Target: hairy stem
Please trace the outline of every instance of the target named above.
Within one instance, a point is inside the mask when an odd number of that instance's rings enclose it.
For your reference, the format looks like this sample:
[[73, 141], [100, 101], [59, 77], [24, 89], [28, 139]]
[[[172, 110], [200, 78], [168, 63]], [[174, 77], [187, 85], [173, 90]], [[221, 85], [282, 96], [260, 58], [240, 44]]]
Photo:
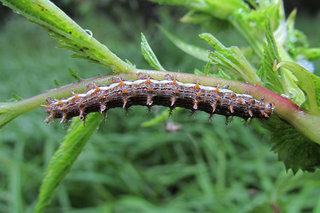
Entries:
[[[229, 85], [230, 88], [236, 92], [241, 93], [247, 92], [257, 99], [265, 97], [265, 101], [272, 102], [276, 105], [275, 113], [285, 120], [313, 141], [320, 144], [320, 120], [319, 116], [313, 115], [303, 111], [300, 107], [290, 100], [274, 92], [263, 87], [233, 80], [216, 78], [191, 74], [171, 72], [164, 71], [144, 70], [136, 69], [135, 71], [117, 75], [106, 75], [87, 79], [61, 87], [49, 90], [36, 96], [14, 103], [3, 103], [0, 107], [0, 125], [3, 125], [21, 114], [37, 108], [42, 104], [45, 104], [48, 97], [61, 98], [67, 97], [71, 95], [71, 91], [82, 92], [86, 90], [88, 84], [107, 84], [111, 82], [114, 77], [119, 77], [125, 80], [133, 80], [137, 78], [138, 73], [146, 74], [155, 79], [163, 79], [168, 75], [175, 76], [176, 79], [182, 82], [197, 82], [203, 85], [213, 86], [218, 85], [222, 86]], [[3, 121], [3, 118], [8, 117], [9, 114], [9, 119]]]

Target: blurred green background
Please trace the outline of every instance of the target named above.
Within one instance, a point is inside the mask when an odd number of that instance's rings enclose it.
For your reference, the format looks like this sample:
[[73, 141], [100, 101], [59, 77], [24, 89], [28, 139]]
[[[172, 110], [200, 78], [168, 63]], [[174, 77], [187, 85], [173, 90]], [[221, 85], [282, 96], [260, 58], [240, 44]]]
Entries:
[[[320, 212], [320, 172], [310, 173], [298, 172], [294, 177], [291, 171], [287, 172], [283, 164], [277, 160], [277, 156], [271, 151], [272, 145], [268, 134], [257, 120], [246, 127], [241, 119], [235, 118], [231, 124], [225, 125], [225, 117], [217, 115], [209, 123], [207, 114], [200, 112], [189, 118], [190, 111], [182, 110], [175, 113], [171, 118], [150, 127], [141, 127], [142, 123], [157, 116], [167, 109], [155, 106], [149, 116], [145, 107], [132, 107], [127, 117], [122, 109], [110, 110], [105, 121], [86, 146], [58, 191], [52, 203], [45, 212], [151, 212], [180, 213], [198, 212]], [[179, 23], [179, 18], [186, 12], [183, 8], [160, 6], [144, 1], [79, 1], [66, 0], [55, 2], [60, 6], [83, 27], [91, 30], [94, 36], [122, 58], [127, 59], [140, 68], [149, 68], [140, 52], [140, 32], [144, 33], [163, 66], [168, 70], [192, 73], [196, 67], [201, 70], [205, 64], [183, 53], [165, 38], [155, 24], [158, 23], [187, 42], [208, 48], [205, 43], [198, 38], [198, 34], [207, 30], [196, 25]], [[69, 51], [55, 48], [57, 44], [44, 30], [1, 6], [0, 11], [0, 102], [11, 101], [32, 96], [54, 87], [76, 81], [67, 70], [76, 70], [81, 78], [86, 78], [111, 72], [108, 68], [78, 59], [72, 59]], [[18, 117], [0, 130], [0, 212], [31, 212], [35, 203], [42, 178], [48, 162], [58, 146], [67, 129], [56, 123], [47, 126], [43, 121], [46, 115], [42, 108]], [[306, 7], [298, 11], [297, 28], [305, 32], [313, 46], [320, 46], [320, 29], [314, 26], [319, 26], [320, 14], [311, 6], [311, 11]], [[239, 35], [222, 22], [213, 33], [227, 46], [244, 44]], [[182, 127], [177, 131], [167, 131], [166, 125], [172, 122]], [[319, 60], [314, 62], [317, 70], [320, 66]], [[288, 13], [292, 6], [288, 5]]]

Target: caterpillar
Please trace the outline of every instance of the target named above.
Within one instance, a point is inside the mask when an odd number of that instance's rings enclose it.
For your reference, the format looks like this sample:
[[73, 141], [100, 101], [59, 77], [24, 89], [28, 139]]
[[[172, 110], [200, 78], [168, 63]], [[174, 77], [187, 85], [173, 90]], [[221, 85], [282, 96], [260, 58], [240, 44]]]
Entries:
[[154, 105], [160, 105], [169, 107], [171, 111], [175, 107], [182, 107], [194, 111], [198, 110], [206, 112], [210, 114], [218, 114], [228, 116], [237, 116], [246, 120], [250, 118], [268, 119], [275, 109], [275, 105], [270, 102], [264, 102], [263, 99], [257, 100], [247, 93], [242, 94], [234, 92], [226, 86], [220, 89], [219, 85], [213, 86], [209, 86], [201, 85], [197, 82], [191, 83], [184, 83], [179, 81], [174, 77], [167, 75], [163, 80], [156, 80], [147, 75], [140, 74], [136, 80], [124, 80], [119, 77], [114, 78], [110, 84], [104, 85], [89, 84], [86, 92], [79, 94], [75, 93], [70, 97], [62, 99], [48, 98], [47, 105], [43, 105], [49, 115], [45, 121], [48, 122], [60, 118], [60, 123], [67, 121], [73, 117], [78, 116], [80, 120], [85, 120], [87, 114], [93, 112], [99, 112], [104, 113], [109, 109], [119, 107], [126, 109], [133, 105], [139, 105], [146, 106], [150, 108]]

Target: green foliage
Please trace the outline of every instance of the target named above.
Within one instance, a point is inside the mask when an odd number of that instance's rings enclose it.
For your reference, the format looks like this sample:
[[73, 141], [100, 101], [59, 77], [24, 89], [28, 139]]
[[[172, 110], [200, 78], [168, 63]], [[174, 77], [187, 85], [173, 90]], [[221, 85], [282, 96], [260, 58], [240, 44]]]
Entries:
[[161, 65], [156, 56], [152, 50], [145, 37], [142, 32], [141, 34], [141, 50], [142, 54], [147, 62], [148, 62], [150, 66], [158, 70], [165, 70]]
[[[316, 96], [319, 86], [319, 81], [318, 77], [307, 71], [298, 64], [293, 62], [297, 55], [302, 53], [302, 49], [307, 53], [313, 51], [308, 46], [306, 38], [301, 32], [295, 30], [294, 25], [295, 12], [291, 13], [286, 23], [283, 7], [281, 2], [266, 1], [262, 0], [255, 4], [251, 5], [255, 8], [250, 10], [244, 5], [238, 5], [237, 9], [229, 9], [228, 7], [220, 6], [220, 14], [224, 13], [229, 15], [217, 17], [227, 21], [234, 26], [247, 41], [249, 46], [260, 60], [260, 65], [250, 61], [246, 58], [254, 59], [237, 47], [226, 48], [219, 40], [212, 35], [207, 33], [199, 35], [206, 40], [215, 50], [208, 55], [211, 63], [218, 66], [222, 77], [226, 77], [229, 75], [233, 78], [238, 78], [254, 84], [261, 84], [279, 94], [283, 94], [310, 113], [310, 118], [300, 118], [289, 121], [293, 126], [282, 128], [282, 122], [278, 119], [279, 125], [267, 125], [273, 136], [273, 142], [281, 148], [275, 149], [281, 155], [280, 159], [284, 161], [287, 167], [292, 169], [296, 172], [298, 167], [304, 170], [311, 170], [319, 166], [316, 162], [304, 164], [307, 155], [316, 161], [317, 156], [317, 152], [313, 152], [319, 145], [308, 146], [310, 137], [315, 142], [318, 136], [313, 137], [307, 133], [308, 131], [306, 125], [298, 123], [308, 119], [313, 120], [313, 131], [316, 132], [320, 123], [320, 118], [318, 114], [319, 103]], [[192, 20], [192, 13], [211, 15], [216, 18], [215, 14], [209, 12], [217, 10], [216, 5], [208, 3], [212, 1], [202, 2], [201, 8], [195, 1], [186, 1], [184, 4], [180, 1], [169, 4], [183, 5], [190, 8], [190, 12], [186, 15], [188, 20]], [[186, 47], [190, 46], [172, 35], [166, 33], [167, 37], [181, 49], [190, 54]], [[304, 154], [298, 155], [295, 152], [294, 145], [302, 144], [306, 147], [300, 151]], [[296, 128], [308, 135], [309, 139], [302, 135]], [[194, 48], [193, 57], [198, 52], [196, 48]], [[296, 132], [295, 137], [291, 137], [292, 132]], [[313, 58], [307, 54], [304, 58]], [[234, 1], [227, 1], [226, 5]], [[316, 50], [313, 57], [317, 57]], [[289, 52], [285, 51], [289, 47]], [[291, 156], [286, 158], [282, 156]], [[295, 155], [295, 159], [291, 158]], [[284, 137], [277, 137], [280, 135]]]
[[223, 72], [229, 73], [239, 77], [244, 80], [253, 84], [260, 84], [260, 80], [256, 74], [254, 69], [251, 65], [246, 59], [238, 47], [233, 47], [227, 48], [218, 41], [215, 37], [208, 33], [200, 34], [200, 37], [208, 42], [216, 51], [210, 53], [209, 59], [210, 58], [213, 64], [215, 64], [220, 67]]
[[29, 1], [11, 0], [10, 1], [2, 0], [3, 4], [9, 7], [18, 13], [27, 17], [29, 20], [38, 24], [48, 31], [48, 33], [58, 41], [60, 45], [60, 47], [69, 49], [75, 52], [74, 57], [84, 58], [110, 67], [115, 72], [120, 72], [132, 70], [133, 67], [121, 60], [104, 45], [94, 39], [91, 31], [83, 29], [51, 2], [46, 0]]
[[264, 87], [265, 86], [278, 93], [282, 94], [284, 90], [280, 79], [278, 70], [274, 70], [273, 65], [279, 61], [280, 61], [280, 57], [278, 52], [277, 45], [274, 38], [273, 34], [270, 28], [270, 24], [266, 24], [266, 41], [264, 47], [264, 56], [263, 56], [260, 68], [257, 73], [261, 79], [264, 83]]
[[[276, 208], [290, 212], [308, 209], [319, 203], [312, 194], [320, 192], [317, 187], [318, 173], [310, 177], [299, 174], [295, 177], [284, 173], [269, 151], [265, 139], [261, 140], [262, 135], [251, 128], [244, 129], [238, 119], [229, 127], [221, 127], [222, 118], [218, 117], [214, 124], [208, 124], [202, 114], [198, 120], [185, 121], [180, 119], [187, 117], [185, 111], [177, 112], [176, 120], [187, 123], [181, 131], [168, 133], [161, 127], [166, 111], [142, 125], [151, 129], [141, 129], [142, 114], [138, 112], [135, 118], [126, 119], [116, 114], [108, 123], [108, 128], [100, 135], [93, 136], [93, 144], [79, 161], [80, 168], [70, 169], [85, 145], [102, 120], [102, 116], [95, 114], [88, 117], [85, 125], [76, 119], [72, 123], [58, 150], [51, 159], [41, 186], [35, 212], [40, 212], [53, 197], [55, 191], [66, 175], [71, 174], [68, 180], [84, 182], [81, 191], [88, 186], [88, 192], [83, 195], [89, 203], [80, 205], [94, 206], [83, 210], [119, 212], [135, 211], [140, 212], [232, 212], [236, 211], [249, 212], [264, 211], [271, 212]], [[199, 35], [215, 49], [208, 57], [207, 51], [182, 41], [166, 30], [162, 29], [168, 38], [184, 51], [207, 62], [203, 74], [209, 74], [212, 65], [219, 65], [222, 77], [241, 78], [252, 83], [263, 84], [275, 91], [288, 93], [290, 98], [314, 115], [314, 124], [319, 121], [319, 79], [293, 61], [297, 55], [306, 53], [305, 58], [317, 58], [317, 49], [309, 49], [305, 44], [303, 35], [293, 29], [293, 14], [287, 27], [280, 23], [285, 20], [281, 4], [262, 0], [259, 5], [253, 3], [255, 10], [251, 10], [242, 0], [229, 0], [222, 4], [217, 1], [159, 1], [158, 2], [188, 6], [193, 14], [202, 14], [230, 22], [245, 38], [261, 63], [260, 66], [238, 47], [227, 48], [216, 38], [208, 33]], [[2, 1], [42, 26], [65, 47], [74, 51], [76, 57], [85, 58], [110, 67], [116, 72], [124, 72], [130, 70], [133, 66], [120, 60], [104, 46], [98, 42], [50, 3], [46, 1]], [[299, 169], [312, 171], [319, 166], [319, 145], [304, 136], [291, 126], [276, 117], [265, 125], [272, 134], [274, 145], [273, 150], [277, 152], [279, 159], [285, 162], [286, 167], [296, 173]], [[22, 201], [22, 182], [19, 178], [23, 155], [24, 145], [16, 145], [17, 161], [11, 169], [10, 192], [13, 197], [13, 211], [21, 211], [25, 205]], [[73, 199], [77, 199], [79, 184], [73, 183], [65, 189], [62, 187], [57, 200], [66, 210], [73, 208], [67, 194], [69, 190], [74, 192]], [[163, 69], [142, 33], [142, 54], [152, 67]], [[7, 162], [11, 157], [0, 148], [0, 161]], [[2, 115], [9, 115], [4, 103], [0, 107]], [[291, 192], [298, 187], [302, 191], [302, 195]], [[73, 69], [69, 69], [73, 76], [80, 79]], [[287, 37], [283, 33], [285, 27], [289, 28]], [[0, 165], [0, 171], [6, 171], [5, 165]], [[300, 88], [308, 96], [305, 100]], [[0, 191], [0, 198], [5, 196], [5, 192]], [[298, 38], [299, 42], [294, 41], [293, 34]], [[285, 52], [287, 44], [291, 52]], [[55, 138], [55, 132], [51, 132], [51, 138]], [[53, 207], [53, 211], [58, 211], [60, 207]], [[270, 25], [266, 21], [265, 17], [269, 17]], [[304, 186], [306, 180], [313, 180]], [[280, 64], [274, 64], [275, 58]], [[251, 22], [255, 23], [257, 27], [253, 27]], [[108, 135], [107, 143], [104, 135]], [[5, 136], [5, 141], [11, 136]], [[271, 165], [266, 163], [271, 159]], [[305, 202], [295, 202], [300, 199]]]
[[295, 173], [300, 169], [308, 171], [313, 171], [320, 166], [320, 161], [319, 157], [320, 151], [320, 147], [318, 144], [314, 143], [304, 136], [302, 135], [289, 125], [279, 119], [273, 119], [271, 123], [267, 124], [272, 132], [272, 140], [274, 144], [273, 150], [278, 153], [278, 158], [285, 163], [286, 169], [291, 169]]
[[230, 0], [222, 2], [223, 1], [209, 0], [207, 1], [193, 0], [150, 0], [159, 3], [163, 3], [173, 5], [179, 5], [187, 7], [195, 11], [199, 11], [205, 13], [207, 13], [217, 18], [222, 19], [227, 19], [231, 15], [237, 10], [242, 9], [248, 11], [249, 9], [248, 5], [241, 0]]
[[[278, 45], [275, 40], [269, 23], [267, 21], [266, 26], [266, 41], [264, 49], [264, 56], [262, 60], [262, 63], [258, 72], [260, 76], [264, 83], [264, 86], [280, 94], [285, 94], [289, 96], [293, 101], [299, 105], [303, 104], [305, 100], [305, 96], [297, 84], [297, 78], [289, 71], [285, 69], [280, 70], [274, 68], [275, 64], [281, 61], [281, 58], [278, 51]], [[273, 60], [273, 64], [271, 63]]]
[[199, 47], [192, 45], [189, 44], [176, 37], [172, 34], [163, 28], [164, 27], [159, 26], [159, 27], [164, 34], [179, 48], [185, 52], [200, 60], [208, 62], [209, 60], [208, 55], [208, 51]]
[[320, 77], [317, 76], [313, 74], [309, 71], [303, 67], [292, 62], [282, 62], [277, 65], [277, 69], [282, 67], [286, 68], [292, 72], [299, 80], [300, 81], [297, 81], [298, 86], [303, 90], [308, 98], [304, 104], [304, 108], [309, 110], [308, 111], [312, 114], [317, 115], [319, 115], [320, 111]]
[[[7, 22], [3, 29], [0, 39], [0, 63], [3, 68], [0, 74], [1, 102], [11, 98], [11, 93], [16, 93], [23, 98], [29, 97], [51, 88], [55, 87], [54, 79], [58, 79], [60, 84], [64, 85], [75, 80], [68, 72], [68, 68], [79, 70], [79, 75], [85, 79], [93, 75], [98, 75], [105, 72], [105, 67], [101, 66], [96, 66], [85, 61], [77, 60], [70, 60], [68, 51], [61, 49], [55, 49], [55, 41], [49, 38], [45, 32], [35, 25], [29, 23], [18, 16], [15, 16]], [[24, 115], [14, 120], [0, 130], [0, 171], [1, 175], [0, 188], [0, 212], [32, 212], [43, 176], [43, 172], [53, 154], [58, 149], [57, 145], [66, 133], [66, 128], [62, 125], [52, 124], [47, 126], [43, 121], [46, 115], [42, 108]], [[57, 196], [57, 201], [63, 210], [68, 204], [68, 193], [62, 183], [59, 187], [58, 192], [49, 194], [53, 197]], [[125, 45], [117, 50], [134, 55], [137, 51], [136, 46], [138, 39], [133, 43], [126, 41], [124, 37], [120, 36], [114, 39], [114, 44], [119, 38]], [[99, 26], [109, 21], [107, 19], [99, 20], [99, 24], [92, 27], [97, 31], [100, 29], [100, 34], [106, 33], [121, 33], [121, 29], [110, 23], [108, 28], [101, 29]], [[141, 66], [145, 66], [142, 56], [139, 60], [134, 60]], [[87, 121], [85, 128], [89, 128], [91, 126]], [[13, 44], [20, 48], [12, 48], [12, 44]], [[79, 122], [80, 126], [84, 126], [82, 122]], [[35, 40], [35, 32], [38, 33]], [[114, 118], [113, 123], [118, 122]], [[87, 21], [85, 25], [90, 25]], [[61, 211], [57, 208], [56, 212]]]
[[46, 173], [41, 185], [38, 200], [36, 204], [34, 212], [42, 212], [45, 206], [49, 204], [49, 202], [52, 198], [54, 192], [64, 178], [68, 173], [71, 167], [78, 156], [87, 142], [98, 127], [102, 119], [102, 116], [96, 113], [97, 114], [90, 114], [86, 120], [87, 128], [81, 119], [74, 118], [72, 124], [68, 129], [67, 133], [63, 139], [59, 148], [55, 153], [50, 161], [45, 173]]
[[307, 59], [312, 60], [316, 59], [320, 57], [320, 48], [297, 48], [297, 50], [300, 54], [304, 55]]

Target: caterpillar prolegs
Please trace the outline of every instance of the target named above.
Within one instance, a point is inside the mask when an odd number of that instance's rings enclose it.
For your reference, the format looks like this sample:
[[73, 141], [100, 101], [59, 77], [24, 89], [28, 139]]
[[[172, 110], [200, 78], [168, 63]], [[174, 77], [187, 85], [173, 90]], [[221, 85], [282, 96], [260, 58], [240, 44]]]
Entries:
[[156, 80], [147, 75], [138, 75], [138, 78], [134, 80], [124, 80], [120, 78], [114, 78], [111, 84], [105, 85], [96, 85], [92, 84], [88, 86], [88, 90], [84, 93], [78, 94], [75, 93], [70, 97], [62, 99], [48, 98], [47, 105], [43, 105], [49, 115], [46, 120], [48, 122], [57, 118], [61, 118], [60, 122], [66, 121], [78, 115], [80, 120], [85, 120], [87, 114], [93, 112], [105, 112], [109, 109], [117, 107], [121, 107], [126, 109], [134, 105], [139, 105], [151, 107], [154, 105], [160, 105], [168, 107], [172, 110], [175, 107], [181, 107], [195, 111], [197, 110], [204, 111], [210, 114], [218, 114], [228, 116], [237, 116], [245, 119], [252, 118], [268, 119], [276, 107], [272, 103], [254, 99], [250, 94], [240, 94], [233, 91], [227, 87], [221, 88], [218, 86], [208, 86], [202, 85], [196, 82], [190, 83], [184, 83], [169, 75], [165, 78], [161, 80]]

